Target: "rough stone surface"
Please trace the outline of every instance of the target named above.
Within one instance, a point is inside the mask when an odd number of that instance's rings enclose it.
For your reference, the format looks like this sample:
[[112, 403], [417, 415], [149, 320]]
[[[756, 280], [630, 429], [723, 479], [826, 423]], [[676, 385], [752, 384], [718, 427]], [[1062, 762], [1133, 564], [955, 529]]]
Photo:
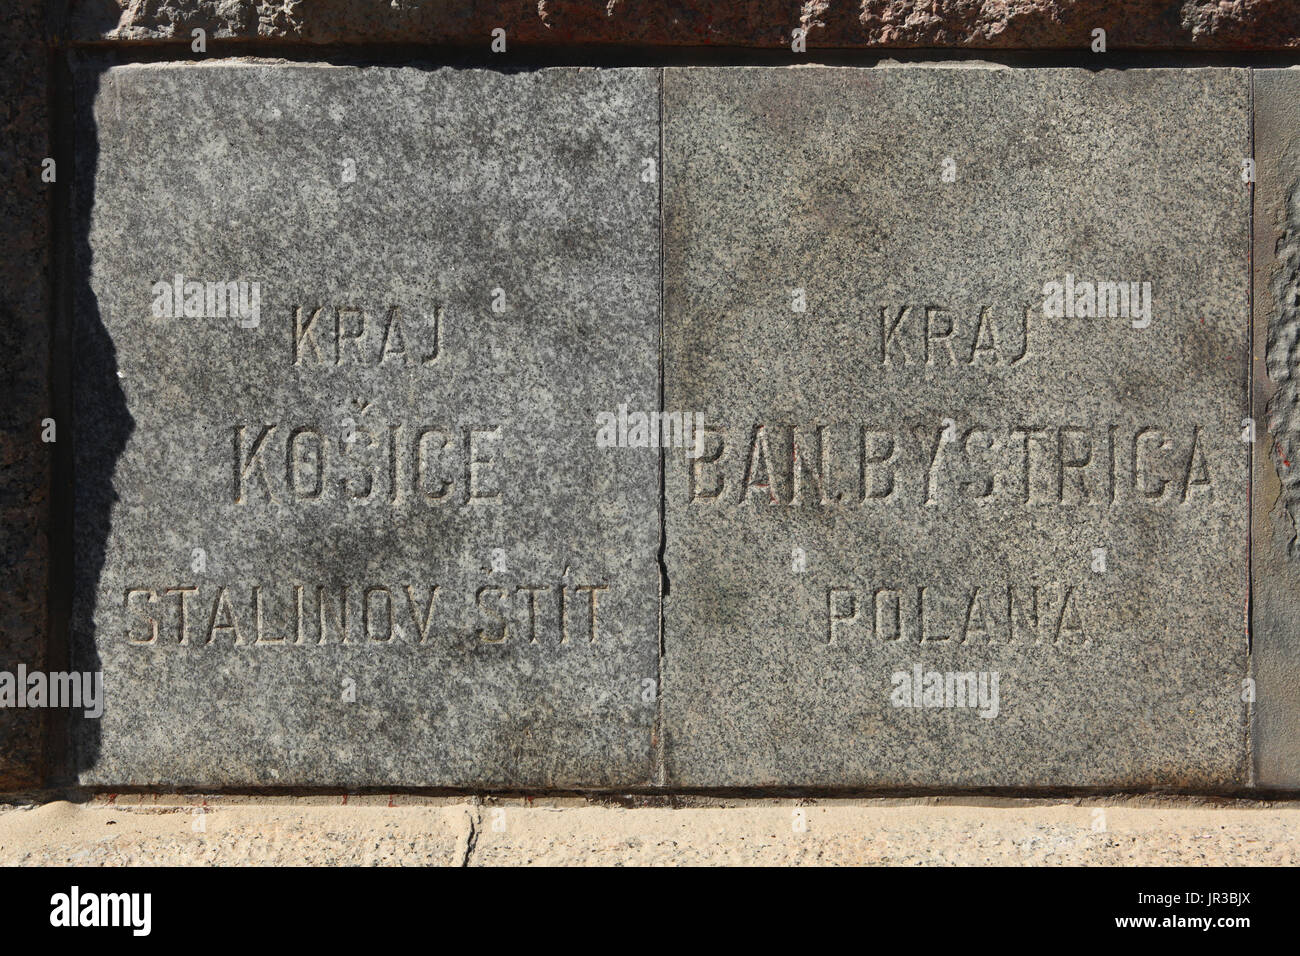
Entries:
[[[711, 432], [698, 459], [667, 455], [664, 693], [667, 782], [673, 786], [1092, 786], [1216, 788], [1246, 785], [1248, 450], [1241, 433], [1248, 406], [1248, 197], [1240, 165], [1249, 152], [1249, 77], [1241, 70], [1110, 71], [904, 68], [871, 70], [670, 69], [665, 72], [665, 407], [703, 414]], [[1048, 316], [1045, 286], [1069, 275], [1081, 282], [1150, 282], [1151, 318]], [[999, 681], [999, 707], [962, 707], [949, 673]]]
[[211, 38], [324, 44], [361, 42], [442, 43], [486, 47], [492, 29], [506, 29], [510, 43], [538, 45], [609, 44], [789, 48], [792, 30], [806, 28], [808, 48], [943, 47], [1026, 49], [1091, 49], [1094, 28], [1107, 30], [1107, 48], [1278, 49], [1300, 45], [1300, 7], [1280, 0], [1035, 0], [942, 0], [921, 5], [909, 0], [810, 0], [803, 2], [704, 0], [539, 0], [535, 4], [504, 0], [466, 4], [415, 0], [73, 0], [73, 35], [81, 41], [190, 41], [193, 29], [204, 29]]
[[378, 865], [463, 866], [756, 865], [1255, 866], [1300, 864], [1300, 810], [1294, 804], [1207, 806], [1185, 801], [1095, 799], [1042, 803], [1027, 801], [747, 801], [724, 806], [646, 807], [629, 809], [570, 801], [427, 802], [404, 797], [258, 800], [156, 798], [148, 796], [0, 808], [0, 865], [151, 865]]
[[[0, 32], [0, 180], [5, 186], [0, 192], [0, 570], [0, 671], [14, 673], [19, 664], [36, 671], [44, 666], [47, 613], [49, 499], [52, 446], [42, 442], [42, 420], [51, 415], [49, 371], [50, 348], [49, 257], [49, 202], [54, 185], [42, 181], [42, 161], [50, 155], [47, 101], [48, 52], [44, 42], [44, 3], [22, 0], [8, 9]], [[44, 715], [39, 709], [0, 709], [0, 790], [28, 787], [40, 782]]]
[[468, 803], [430, 806], [346, 806], [337, 798], [330, 805], [284, 801], [261, 805], [225, 805], [206, 800], [132, 803], [128, 798], [81, 805], [63, 802], [0, 810], [0, 858], [5, 865], [108, 866], [156, 865], [177, 866], [463, 866], [479, 810]]
[[[547, 70], [513, 76], [479, 71], [213, 64], [80, 69], [80, 241], [77, 323], [77, 593], [73, 650], [81, 669], [104, 669], [106, 711], [75, 729], [79, 779], [100, 785], [352, 785], [606, 787], [649, 782], [658, 647], [658, 462], [651, 451], [596, 447], [596, 414], [622, 403], [653, 409], [658, 393], [658, 185], [641, 177], [658, 152], [658, 76], [653, 70]], [[248, 312], [219, 318], [219, 301], [184, 298], [202, 316], [167, 317], [166, 288], [177, 274], [189, 282], [245, 282]]]
[[1300, 549], [1297, 545], [1297, 521], [1300, 515], [1300, 374], [1300, 174], [1300, 70], [1260, 70], [1254, 74], [1256, 184], [1254, 220], [1254, 413], [1257, 429], [1254, 459], [1252, 564], [1252, 665], [1257, 685], [1252, 727], [1257, 784], [1266, 787], [1300, 788]]

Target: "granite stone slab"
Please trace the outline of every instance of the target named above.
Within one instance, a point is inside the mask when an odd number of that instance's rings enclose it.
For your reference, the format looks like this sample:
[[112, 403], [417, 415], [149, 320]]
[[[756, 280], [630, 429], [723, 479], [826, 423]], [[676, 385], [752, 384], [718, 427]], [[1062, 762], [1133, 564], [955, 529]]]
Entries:
[[1254, 459], [1252, 562], [1252, 665], [1256, 688], [1252, 730], [1256, 782], [1263, 787], [1294, 789], [1300, 786], [1300, 550], [1297, 546], [1297, 520], [1300, 516], [1300, 472], [1295, 463], [1300, 447], [1300, 383], [1297, 379], [1297, 334], [1300, 330], [1300, 148], [1300, 70], [1256, 70], [1253, 77], [1256, 178], [1254, 213], [1254, 417], [1257, 428]]
[[665, 458], [664, 753], [669, 786], [984, 787], [1064, 786], [1230, 788], [1248, 784], [1248, 548], [1249, 196], [1241, 161], [1250, 155], [1249, 78], [1243, 70], [1021, 71], [1002, 68], [667, 69], [664, 74], [665, 408], [704, 415], [701, 447]]
[[77, 314], [77, 576], [73, 650], [81, 668], [104, 670], [105, 713], [74, 732], [80, 781], [95, 785], [613, 787], [649, 782], [658, 654], [658, 461], [652, 450], [597, 446], [598, 415], [654, 406], [658, 397], [658, 74], [650, 70], [544, 70], [531, 73], [243, 64], [96, 66], [79, 69], [79, 280]]

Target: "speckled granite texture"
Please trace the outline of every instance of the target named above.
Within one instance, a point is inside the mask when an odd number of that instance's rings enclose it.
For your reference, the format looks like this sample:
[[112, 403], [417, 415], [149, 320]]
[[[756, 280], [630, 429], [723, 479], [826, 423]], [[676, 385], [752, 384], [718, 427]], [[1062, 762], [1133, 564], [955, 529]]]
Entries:
[[[1249, 78], [1243, 70], [1135, 70], [812, 69], [670, 69], [665, 72], [665, 406], [702, 412], [712, 431], [700, 459], [666, 457], [665, 692], [667, 783], [677, 786], [1086, 786], [1220, 788], [1246, 785], [1248, 468], [1248, 202], [1240, 163], [1249, 153]], [[1125, 284], [1128, 303], [1111, 286], [1099, 315], [1087, 311], [1105, 282]]]
[[[113, 66], [78, 57], [77, 198], [74, 223], [76, 534], [73, 664], [105, 673], [106, 712], [73, 728], [76, 778], [86, 785], [241, 787], [675, 788], [1078, 787], [1234, 790], [1251, 785], [1249, 721], [1286, 755], [1291, 730], [1275, 676], [1248, 669], [1249, 377], [1250, 74], [1234, 68], [1101, 71], [985, 67], [548, 69], [521, 72], [234, 62]], [[707, 423], [699, 459], [657, 450], [599, 445], [600, 416], [655, 411], [661, 407]], [[1265, 767], [1268, 746], [1254, 754], [1264, 785], [1292, 779]]]
[[[658, 73], [648, 70], [551, 70], [521, 74], [392, 68], [221, 65], [85, 68], [79, 74], [81, 165], [77, 365], [78, 460], [76, 657], [82, 670], [103, 667], [107, 704], [103, 718], [77, 727], [79, 779], [94, 785], [628, 787], [650, 782], [658, 648], [658, 460], [652, 449], [597, 447], [596, 417], [621, 405], [652, 410], [658, 399], [658, 184], [642, 175], [658, 154]], [[207, 283], [237, 283], [239, 315]]]

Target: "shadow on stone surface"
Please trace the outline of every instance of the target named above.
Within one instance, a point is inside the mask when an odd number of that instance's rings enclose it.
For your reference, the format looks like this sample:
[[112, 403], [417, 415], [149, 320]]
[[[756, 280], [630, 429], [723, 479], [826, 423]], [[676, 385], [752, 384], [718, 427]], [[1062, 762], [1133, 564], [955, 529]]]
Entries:
[[[115, 466], [135, 428], [118, 378], [116, 348], [103, 320], [90, 280], [92, 257], [89, 239], [98, 151], [93, 106], [104, 64], [75, 62], [73, 77], [77, 119], [75, 138], [76, 158], [72, 220], [73, 234], [72, 267], [73, 347], [72, 406], [74, 414], [74, 576], [70, 644], [71, 669], [78, 672], [102, 671], [94, 618], [95, 597], [106, 560], [106, 546], [117, 496], [114, 484]], [[97, 762], [100, 740], [98, 722], [77, 711], [70, 716], [70, 775], [74, 778]], [[104, 709], [112, 708], [112, 700], [105, 693]]]

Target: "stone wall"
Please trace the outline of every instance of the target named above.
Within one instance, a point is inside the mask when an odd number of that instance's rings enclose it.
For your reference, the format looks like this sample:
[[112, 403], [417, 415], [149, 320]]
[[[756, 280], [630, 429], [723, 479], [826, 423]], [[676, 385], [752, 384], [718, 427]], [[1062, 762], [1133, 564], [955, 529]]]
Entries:
[[234, 0], [73, 0], [71, 28], [76, 39], [88, 42], [189, 42], [192, 29], [203, 29], [212, 37], [255, 41], [272, 40], [314, 44], [377, 43], [481, 45], [495, 28], [524, 45], [597, 44], [775, 49], [790, 46], [792, 30], [804, 30], [810, 47], [845, 48], [1087, 49], [1096, 29], [1103, 29], [1115, 49], [1278, 50], [1300, 45], [1300, 11], [1292, 4], [1267, 0], [1119, 0], [943, 0], [923, 4], [893, 0], [781, 2], [655, 2], [651, 0], [555, 0], [448, 4], [429, 0], [324, 0], [317, 2]]
[[[718, 793], [1171, 791], [1238, 795], [1300, 787], [1294, 388], [1299, 73], [1261, 56], [1295, 44], [1300, 22], [1285, 4], [716, 4], [77, 3], [19, 7], [6, 67], [5, 343], [0, 785], [146, 789]], [[1106, 50], [1246, 51], [1231, 63], [1106, 66], [1093, 30], [1105, 30]], [[926, 65], [819, 66], [819, 49], [942, 48]], [[1075, 52], [1067, 65], [958, 61], [963, 48]], [[723, 66], [707, 47], [789, 52], [800, 65]], [[469, 49], [495, 69], [447, 65]]]

